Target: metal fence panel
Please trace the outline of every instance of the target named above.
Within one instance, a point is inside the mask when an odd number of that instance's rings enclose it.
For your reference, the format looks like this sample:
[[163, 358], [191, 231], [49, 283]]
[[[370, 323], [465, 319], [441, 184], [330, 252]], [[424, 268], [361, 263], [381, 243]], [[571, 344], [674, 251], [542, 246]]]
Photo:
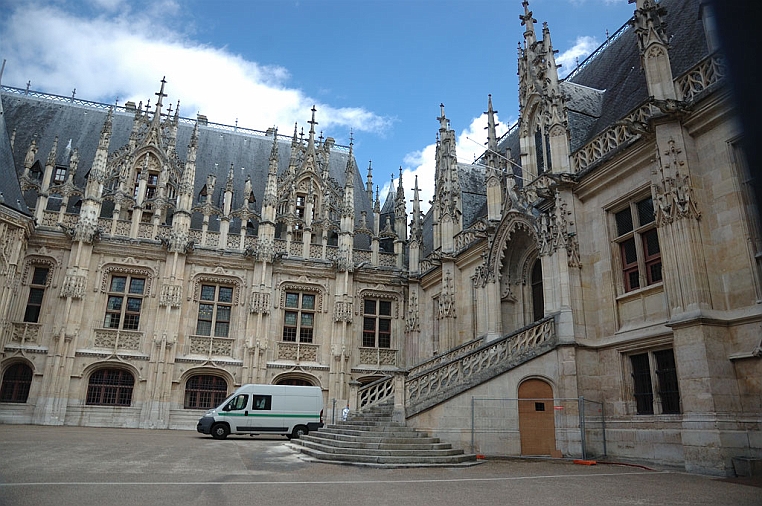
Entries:
[[[560, 456], [578, 458], [603, 457], [606, 453], [605, 428], [605, 418], [602, 404], [582, 398], [527, 399], [509, 398], [479, 398], [473, 397], [471, 405], [471, 452], [488, 456], [559, 455], [548, 450], [553, 449], [560, 452]], [[532, 418], [536, 409], [538, 416], [547, 420], [552, 419], [552, 430], [548, 434], [547, 423], [539, 423], [540, 418]], [[548, 451], [542, 450], [538, 453], [534, 444], [544, 439]]]

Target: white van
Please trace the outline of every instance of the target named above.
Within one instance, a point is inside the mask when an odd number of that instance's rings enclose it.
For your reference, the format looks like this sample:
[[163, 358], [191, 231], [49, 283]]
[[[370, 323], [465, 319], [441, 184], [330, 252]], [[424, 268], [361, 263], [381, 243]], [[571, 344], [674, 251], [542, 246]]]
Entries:
[[320, 387], [246, 384], [240, 387], [219, 406], [207, 412], [198, 422], [196, 431], [206, 434], [210, 434], [216, 439], [224, 439], [230, 434], [261, 434], [265, 433], [285, 435], [290, 438], [297, 438], [323, 426], [323, 396]]

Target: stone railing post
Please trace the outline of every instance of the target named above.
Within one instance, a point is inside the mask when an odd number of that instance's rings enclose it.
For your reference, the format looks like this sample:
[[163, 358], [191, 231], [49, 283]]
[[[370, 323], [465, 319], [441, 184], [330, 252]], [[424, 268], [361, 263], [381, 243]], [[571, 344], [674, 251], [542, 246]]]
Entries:
[[348, 382], [349, 386], [349, 396], [348, 401], [349, 407], [351, 412], [356, 412], [359, 407], [358, 391], [362, 384], [356, 380], [352, 380]]
[[405, 371], [399, 371], [394, 373], [394, 407], [392, 417], [392, 422], [402, 425], [405, 425], [406, 421], [405, 406], [406, 395], [405, 388], [405, 383], [407, 372]]

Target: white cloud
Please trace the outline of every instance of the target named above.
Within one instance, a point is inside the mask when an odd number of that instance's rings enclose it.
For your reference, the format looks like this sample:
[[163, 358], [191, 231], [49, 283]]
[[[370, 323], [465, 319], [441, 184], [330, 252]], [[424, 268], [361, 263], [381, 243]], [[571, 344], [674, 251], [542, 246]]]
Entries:
[[[418, 176], [421, 204], [421, 210], [425, 214], [429, 208], [434, 195], [434, 190], [436, 159], [436, 144], [430, 144], [422, 149], [407, 154], [403, 160], [403, 185], [407, 200], [412, 200], [415, 177]], [[487, 132], [487, 115], [483, 114], [471, 121], [470, 125], [456, 136], [456, 152], [459, 163], [471, 163], [486, 150]], [[495, 119], [497, 123], [496, 129], [498, 138], [508, 130], [509, 125], [500, 123], [497, 113]], [[387, 182], [381, 191], [381, 200], [383, 204], [391, 184]], [[412, 203], [408, 202], [407, 207], [408, 215], [412, 214]]]
[[[128, 3], [121, 0], [91, 0], [90, 4], [97, 14], [94, 18], [72, 14], [52, 5], [16, 3], [15, 9], [0, 21], [0, 52], [7, 61], [4, 84], [22, 87], [30, 80], [32, 89], [68, 96], [77, 88], [77, 97], [105, 102], [146, 101], [154, 98], [162, 77], [166, 75], [168, 102], [181, 101], [180, 115], [193, 118], [199, 112], [208, 116], [210, 122], [233, 124], [237, 119], [240, 126], [262, 130], [275, 125], [288, 132], [295, 122], [302, 124], [309, 120], [311, 106], [317, 105], [317, 118], [322, 128], [360, 131], [383, 134], [393, 121], [360, 107], [337, 107], [310, 97], [302, 90], [288, 86], [289, 72], [283, 67], [261, 65], [221, 48], [206, 46], [190, 40], [166, 24], [172, 21], [173, 17], [142, 15], [137, 23]], [[171, 11], [179, 6], [174, 0], [155, 2]]]
[[562, 65], [559, 71], [559, 77], [563, 78], [576, 68], [578, 59], [580, 63], [597, 48], [600, 44], [597, 39], [591, 36], [581, 36], [577, 38], [574, 46], [560, 54], [556, 59], [556, 63]]

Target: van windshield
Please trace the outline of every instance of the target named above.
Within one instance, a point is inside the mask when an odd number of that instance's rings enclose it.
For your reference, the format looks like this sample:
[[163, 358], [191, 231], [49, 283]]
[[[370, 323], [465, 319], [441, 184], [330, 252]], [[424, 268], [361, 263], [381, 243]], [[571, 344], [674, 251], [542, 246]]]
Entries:
[[223, 409], [225, 411], [241, 410], [246, 408], [248, 399], [248, 394], [239, 394], [232, 399], [227, 403]]

